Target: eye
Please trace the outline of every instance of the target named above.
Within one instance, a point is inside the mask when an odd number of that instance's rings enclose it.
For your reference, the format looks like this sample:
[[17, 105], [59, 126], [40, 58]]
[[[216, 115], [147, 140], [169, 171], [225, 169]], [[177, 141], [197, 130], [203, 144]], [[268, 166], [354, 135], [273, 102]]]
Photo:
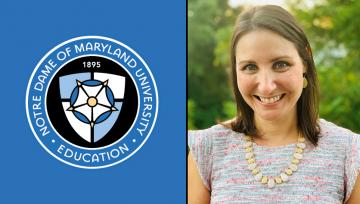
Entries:
[[244, 66], [244, 68], [243, 66], [241, 70], [243, 71], [250, 72], [255, 72], [257, 70], [257, 66], [254, 64], [248, 64]]
[[279, 62], [275, 62], [273, 66], [276, 70], [280, 70], [280, 71], [282, 70], [286, 70], [289, 66], [290, 68], [290, 64], [288, 62], [282, 61], [277, 61]]

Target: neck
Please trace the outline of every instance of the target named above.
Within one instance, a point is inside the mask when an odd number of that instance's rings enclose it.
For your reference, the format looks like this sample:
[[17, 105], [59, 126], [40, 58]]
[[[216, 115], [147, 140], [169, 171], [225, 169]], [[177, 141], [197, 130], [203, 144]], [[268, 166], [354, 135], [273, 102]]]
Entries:
[[261, 118], [255, 116], [255, 123], [259, 134], [253, 139], [257, 144], [267, 146], [280, 146], [290, 144], [296, 142], [299, 134], [297, 126], [297, 118], [295, 113], [291, 118], [287, 117], [282, 119], [274, 120], [265, 120]]

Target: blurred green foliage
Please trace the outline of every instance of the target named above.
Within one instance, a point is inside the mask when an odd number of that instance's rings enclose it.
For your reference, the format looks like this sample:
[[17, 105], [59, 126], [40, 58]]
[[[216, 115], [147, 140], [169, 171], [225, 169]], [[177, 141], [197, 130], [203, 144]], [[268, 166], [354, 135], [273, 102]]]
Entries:
[[[288, 9], [296, 18], [303, 27], [308, 37], [312, 47], [320, 83], [320, 116], [339, 125], [350, 129], [356, 132], [360, 132], [360, 21], [359, 15], [360, 1], [350, 0], [335, 0], [319, 1], [311, 6], [304, 4], [308, 1], [287, 0]], [[231, 34], [236, 18], [244, 8], [240, 7], [234, 8], [229, 6], [225, 0], [188, 0], [188, 88], [189, 92], [188, 105], [188, 129], [199, 129], [208, 127], [215, 124], [217, 120], [226, 120], [236, 116], [236, 107], [233, 101], [232, 90], [229, 80], [229, 47]]]

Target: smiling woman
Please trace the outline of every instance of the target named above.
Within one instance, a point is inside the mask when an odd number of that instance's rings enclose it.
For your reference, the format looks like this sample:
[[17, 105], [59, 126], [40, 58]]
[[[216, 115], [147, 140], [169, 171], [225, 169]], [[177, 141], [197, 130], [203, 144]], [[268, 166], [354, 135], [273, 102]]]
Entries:
[[[296, 121], [296, 104], [301, 95], [303, 87], [303, 76], [306, 72], [305, 67], [293, 43], [273, 32], [265, 29], [259, 29], [242, 36], [238, 41], [236, 45], [236, 63], [236, 76], [238, 90], [246, 103], [255, 113], [255, 120], [270, 120]], [[261, 50], [266, 50], [266, 52], [258, 52]]]
[[189, 131], [188, 137], [190, 152], [188, 160], [188, 203], [332, 203], [360, 203], [359, 191], [360, 182], [356, 182], [360, 168], [360, 137], [352, 132], [320, 118], [318, 114], [318, 81], [310, 45], [304, 32], [291, 15], [279, 6], [256, 6], [241, 14], [236, 22], [231, 43], [232, 84], [237, 106], [237, 115], [233, 120], [219, 124], [205, 130]]

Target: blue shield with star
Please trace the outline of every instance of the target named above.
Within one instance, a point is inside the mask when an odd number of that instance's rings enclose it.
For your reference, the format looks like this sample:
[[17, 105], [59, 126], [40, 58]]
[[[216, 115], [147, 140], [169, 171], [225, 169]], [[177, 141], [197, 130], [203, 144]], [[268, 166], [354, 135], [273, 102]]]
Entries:
[[62, 106], [65, 114], [71, 126], [80, 137], [90, 143], [95, 143], [104, 137], [114, 125], [119, 116], [124, 98], [125, 86], [125, 77], [117, 75], [105, 73], [95, 72], [89, 73], [82, 73], [66, 75], [59, 78], [59, 86]]

